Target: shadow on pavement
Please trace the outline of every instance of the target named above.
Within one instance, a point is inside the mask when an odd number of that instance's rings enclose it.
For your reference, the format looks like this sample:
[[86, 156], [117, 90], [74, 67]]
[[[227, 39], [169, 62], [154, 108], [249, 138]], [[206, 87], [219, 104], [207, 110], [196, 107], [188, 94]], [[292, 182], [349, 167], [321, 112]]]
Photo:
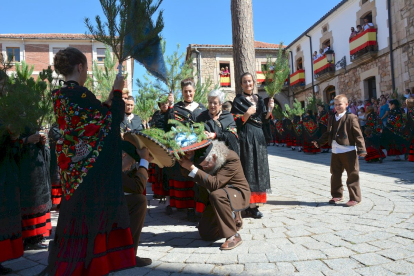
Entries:
[[[395, 184], [414, 185], [414, 163], [406, 161], [392, 162], [393, 157], [391, 156], [384, 159], [383, 163], [373, 162], [375, 163], [368, 163], [363, 159], [359, 160], [360, 167], [360, 171], [363, 172], [375, 174], [392, 177], [401, 178]], [[289, 148], [283, 147], [267, 146], [269, 158], [271, 156], [276, 156], [306, 162], [313, 164], [318, 164], [323, 165], [330, 166], [331, 153], [324, 153], [310, 154], [301, 152], [293, 151]]]

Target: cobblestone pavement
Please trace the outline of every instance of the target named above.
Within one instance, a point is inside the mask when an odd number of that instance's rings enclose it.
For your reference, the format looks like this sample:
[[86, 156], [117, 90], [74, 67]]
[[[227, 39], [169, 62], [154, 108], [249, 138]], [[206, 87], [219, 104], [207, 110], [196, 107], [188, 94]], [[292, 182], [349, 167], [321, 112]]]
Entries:
[[[329, 184], [329, 170], [330, 154], [308, 155], [273, 146], [268, 148], [272, 191], [268, 198], [268, 204], [260, 208], [265, 218], [257, 220], [249, 218], [244, 218], [244, 226], [240, 233], [244, 242], [240, 247], [230, 251], [220, 251], [219, 247], [224, 240], [213, 242], [205, 242], [200, 239], [195, 225], [186, 221], [186, 213], [175, 211], [170, 217], [164, 214], [165, 205], [151, 199], [138, 253], [139, 257], [151, 257], [154, 263], [149, 267], [131, 269], [111, 274], [115, 276], [132, 275], [179, 275], [183, 274], [254, 275], [376, 275], [414, 275], [414, 163], [404, 162], [392, 162], [389, 157], [381, 164], [368, 164], [362, 161], [360, 173], [363, 199], [362, 203], [352, 208], [345, 207], [344, 203], [333, 206], [326, 203], [330, 199]], [[26, 251], [23, 258], [3, 264], [17, 271], [17, 275], [35, 275], [42, 270], [47, 262], [47, 252]], [[53, 217], [54, 226], [57, 218], [56, 212]]]

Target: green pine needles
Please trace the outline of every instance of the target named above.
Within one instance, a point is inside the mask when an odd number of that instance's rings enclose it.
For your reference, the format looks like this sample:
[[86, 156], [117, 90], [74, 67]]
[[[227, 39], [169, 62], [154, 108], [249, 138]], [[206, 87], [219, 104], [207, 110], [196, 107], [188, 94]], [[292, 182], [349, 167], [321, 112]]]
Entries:
[[296, 116], [302, 116], [302, 115], [305, 111], [305, 110], [302, 106], [301, 102], [299, 102], [296, 98], [293, 104], [291, 109], [288, 104], [285, 104], [285, 111], [283, 111], [283, 115], [287, 118], [291, 120]]
[[280, 92], [284, 85], [285, 81], [288, 77], [290, 71], [288, 51], [283, 49], [283, 42], [280, 42], [279, 47], [277, 60], [273, 62], [272, 56], [267, 56], [266, 71], [263, 72], [266, 78], [265, 83], [265, 89], [268, 95], [272, 97]]
[[175, 127], [173, 129], [167, 132], [160, 129], [154, 128], [144, 130], [141, 132], [153, 138], [159, 142], [164, 145], [172, 151], [177, 160], [180, 160], [180, 155], [183, 155], [184, 153], [181, 148], [181, 146], [174, 140], [178, 134], [184, 134], [188, 137], [189, 135], [194, 134], [197, 136], [197, 142], [200, 142], [208, 138], [207, 137], [204, 132], [204, 123], [195, 123], [191, 126], [188, 124], [185, 125], [179, 121], [171, 119], [167, 122]]

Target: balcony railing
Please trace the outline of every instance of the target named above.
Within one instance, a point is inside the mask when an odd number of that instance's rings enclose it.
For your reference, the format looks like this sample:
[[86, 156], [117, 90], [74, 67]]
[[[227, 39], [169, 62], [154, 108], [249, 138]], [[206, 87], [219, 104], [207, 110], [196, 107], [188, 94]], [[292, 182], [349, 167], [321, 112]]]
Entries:
[[230, 87], [231, 85], [230, 75], [225, 75], [227, 76], [221, 75], [220, 78], [220, 86], [223, 87]]
[[367, 29], [349, 40], [350, 53], [351, 61], [353, 62], [367, 54], [370, 56], [370, 54], [376, 54], [378, 49], [377, 44], [377, 29]]
[[290, 86], [295, 88], [296, 87], [305, 86], [305, 70], [297, 70], [296, 72], [290, 75]]
[[325, 77], [329, 77], [329, 76], [334, 74], [335, 70], [335, 55], [333, 55], [333, 60], [330, 64], [328, 61], [326, 55], [324, 55], [313, 61], [314, 73], [314, 77], [317, 79]]

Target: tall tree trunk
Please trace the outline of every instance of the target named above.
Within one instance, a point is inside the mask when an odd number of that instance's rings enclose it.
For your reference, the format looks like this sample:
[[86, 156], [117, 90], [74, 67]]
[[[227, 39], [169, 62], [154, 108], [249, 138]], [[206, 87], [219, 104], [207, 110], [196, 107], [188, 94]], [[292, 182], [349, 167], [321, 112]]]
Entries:
[[236, 94], [241, 94], [242, 90], [240, 81], [240, 77], [243, 73], [248, 72], [252, 74], [256, 84], [255, 52], [254, 43], [253, 16], [252, 0], [231, 0], [232, 31], [233, 39], [233, 49], [234, 71], [236, 86]]

